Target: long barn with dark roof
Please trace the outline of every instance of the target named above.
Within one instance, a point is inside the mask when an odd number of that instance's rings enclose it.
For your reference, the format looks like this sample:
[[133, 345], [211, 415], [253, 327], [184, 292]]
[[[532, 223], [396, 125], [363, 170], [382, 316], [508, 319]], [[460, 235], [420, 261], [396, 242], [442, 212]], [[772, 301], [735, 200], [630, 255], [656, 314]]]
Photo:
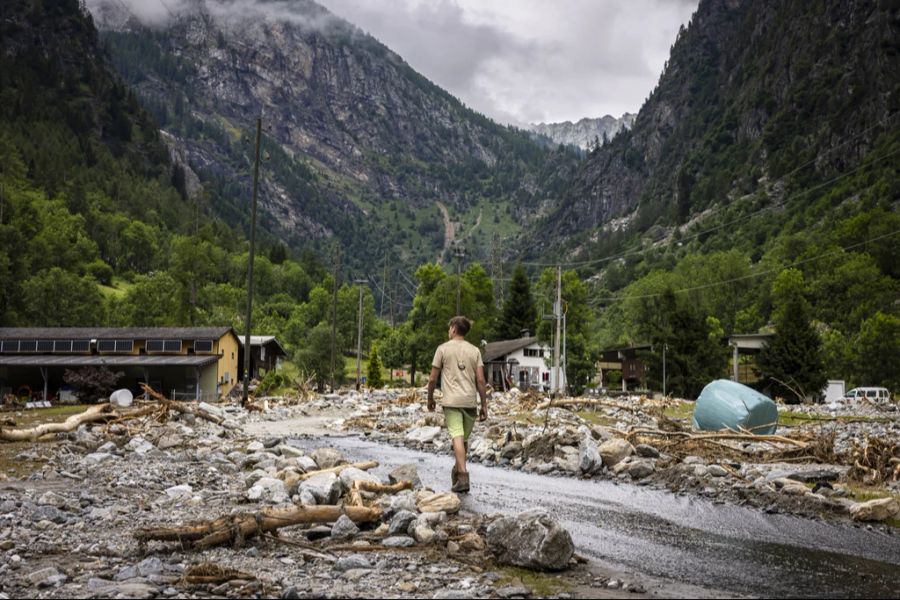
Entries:
[[88, 367], [105, 367], [123, 374], [116, 386], [138, 392], [140, 383], [144, 381], [170, 398], [213, 400], [229, 392], [239, 378], [240, 343], [231, 327], [177, 328], [0, 328], [0, 397], [11, 394], [47, 400], [60, 397], [68, 390], [63, 378], [65, 371]]

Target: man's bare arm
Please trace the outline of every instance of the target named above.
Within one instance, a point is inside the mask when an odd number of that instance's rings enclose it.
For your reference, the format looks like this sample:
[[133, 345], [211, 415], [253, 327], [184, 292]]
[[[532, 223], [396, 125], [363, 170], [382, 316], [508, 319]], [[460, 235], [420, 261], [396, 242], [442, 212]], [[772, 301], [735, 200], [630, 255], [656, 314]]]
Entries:
[[476, 370], [476, 386], [481, 399], [481, 409], [479, 418], [482, 422], [487, 419], [487, 397], [486, 384], [483, 366], [479, 366]]
[[435, 409], [434, 394], [438, 379], [440, 377], [441, 369], [433, 366], [432, 368], [427, 387], [427, 407], [429, 411], [433, 411]]

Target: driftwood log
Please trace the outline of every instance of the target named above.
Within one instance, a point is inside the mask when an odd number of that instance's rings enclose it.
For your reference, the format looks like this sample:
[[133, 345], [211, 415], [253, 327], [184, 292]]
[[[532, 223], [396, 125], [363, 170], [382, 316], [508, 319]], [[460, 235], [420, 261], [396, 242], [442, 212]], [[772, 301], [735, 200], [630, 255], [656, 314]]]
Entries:
[[382, 513], [381, 509], [361, 507], [315, 506], [300, 505], [289, 507], [268, 507], [254, 513], [241, 513], [221, 517], [212, 521], [197, 522], [185, 526], [167, 527], [141, 528], [134, 533], [134, 537], [141, 542], [156, 541], [176, 541], [185, 546], [201, 549], [228, 543], [232, 543], [239, 546], [247, 539], [257, 535], [293, 525], [332, 522], [345, 514], [356, 523], [374, 522], [381, 518]]
[[292, 488], [301, 482], [321, 474], [333, 473], [338, 475], [344, 470], [348, 468], [356, 468], [364, 471], [378, 467], [379, 463], [375, 461], [367, 461], [357, 463], [341, 465], [327, 469], [318, 470], [300, 474], [290, 471], [286, 471], [278, 475], [283, 481], [288, 489]]
[[348, 504], [352, 506], [363, 506], [363, 502], [361, 492], [395, 494], [406, 489], [412, 489], [413, 483], [407, 480], [403, 480], [391, 485], [378, 483], [371, 481], [355, 480], [348, 495]]
[[46, 423], [29, 428], [18, 429], [0, 426], [0, 441], [9, 442], [36, 441], [46, 435], [71, 432], [83, 424], [141, 417], [150, 414], [154, 410], [149, 407], [145, 407], [128, 411], [117, 411], [108, 403], [92, 406], [83, 412], [71, 416], [61, 423]]

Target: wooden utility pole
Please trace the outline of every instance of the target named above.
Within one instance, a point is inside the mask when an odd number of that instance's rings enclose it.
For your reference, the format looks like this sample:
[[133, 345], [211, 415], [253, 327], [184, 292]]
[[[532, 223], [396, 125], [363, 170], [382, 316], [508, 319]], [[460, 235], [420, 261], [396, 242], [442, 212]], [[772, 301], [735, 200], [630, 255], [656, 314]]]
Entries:
[[556, 333], [554, 343], [554, 365], [555, 379], [553, 392], [558, 395], [561, 390], [560, 369], [560, 353], [561, 331], [561, 315], [562, 311], [561, 292], [561, 266], [557, 266], [557, 298], [554, 307], [554, 314], [556, 321]]
[[340, 271], [340, 267], [341, 251], [339, 243], [336, 246], [334, 264], [334, 272], [333, 276], [334, 280], [333, 293], [332, 320], [331, 345], [331, 363], [330, 367], [331, 379], [331, 389], [333, 393], [336, 388], [336, 380], [335, 376], [336, 372], [336, 354], [337, 320], [337, 306]]
[[363, 323], [363, 285], [368, 283], [368, 281], [363, 279], [354, 280], [354, 283], [358, 285], [359, 289], [358, 322], [357, 358], [357, 366], [356, 389], [358, 392], [361, 387], [361, 353], [362, 345]]
[[384, 318], [384, 308], [386, 291], [387, 281], [387, 251], [384, 255], [383, 266], [383, 274], [381, 290], [381, 300], [379, 310], [379, 317], [382, 321]]
[[255, 252], [256, 219], [257, 211], [257, 194], [259, 173], [261, 132], [261, 116], [257, 120], [254, 169], [253, 178], [250, 243], [248, 262], [247, 293], [247, 309], [245, 325], [244, 361], [243, 374], [242, 406], [248, 403], [251, 349], [251, 328], [253, 285], [253, 268]]

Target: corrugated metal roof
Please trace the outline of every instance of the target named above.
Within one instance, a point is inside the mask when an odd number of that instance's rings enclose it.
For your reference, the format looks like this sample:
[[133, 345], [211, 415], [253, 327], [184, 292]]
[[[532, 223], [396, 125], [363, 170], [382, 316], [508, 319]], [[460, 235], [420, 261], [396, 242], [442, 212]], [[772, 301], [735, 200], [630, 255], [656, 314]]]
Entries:
[[0, 339], [104, 339], [108, 338], [131, 339], [148, 339], [167, 338], [190, 339], [218, 339], [232, 331], [232, 327], [186, 327], [154, 328], [144, 327], [118, 328], [63, 327], [59, 328], [0, 328]]
[[522, 338], [511, 340], [488, 343], [485, 347], [483, 361], [492, 361], [507, 355], [515, 351], [533, 344], [537, 342], [538, 338], [534, 336]]
[[[274, 343], [277, 347], [281, 354], [286, 356], [286, 352], [283, 347], [274, 336], [257, 336], [251, 335], [250, 340], [251, 346], [262, 346], [272, 344]], [[244, 346], [245, 338], [244, 336], [239, 335], [238, 338], [242, 347]]]
[[213, 364], [218, 360], [218, 356], [176, 355], [159, 355], [155, 356], [141, 355], [114, 356], [104, 355], [73, 355], [69, 356], [49, 355], [0, 355], [0, 366], [72, 367], [85, 366], [104, 366], [115, 367], [138, 366], [144, 367], [163, 366], [171, 366], [200, 367]]

